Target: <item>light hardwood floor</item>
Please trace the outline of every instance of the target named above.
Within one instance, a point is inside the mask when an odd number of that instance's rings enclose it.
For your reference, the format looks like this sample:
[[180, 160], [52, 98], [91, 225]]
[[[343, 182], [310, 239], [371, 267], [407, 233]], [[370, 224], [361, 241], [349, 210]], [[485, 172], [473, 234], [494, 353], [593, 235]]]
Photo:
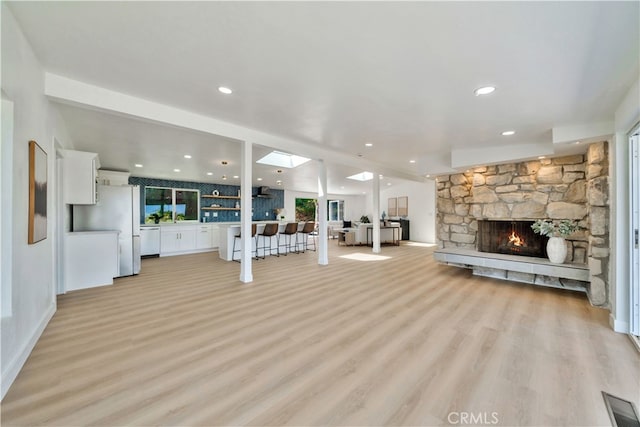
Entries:
[[503, 425], [610, 425], [601, 396], [601, 389], [639, 403], [640, 358], [627, 337], [613, 332], [607, 324], [608, 311], [591, 307], [584, 295], [471, 276], [468, 271], [434, 263], [431, 248], [406, 245], [385, 248], [377, 258], [365, 247], [339, 247], [330, 241], [330, 266], [317, 266], [315, 252], [254, 262], [254, 283], [239, 283], [239, 263], [220, 261], [215, 253], [143, 260], [141, 276], [119, 279], [114, 286], [70, 293], [59, 298], [57, 312], [2, 403], [2, 425], [107, 425], [442, 425], [460, 419], [451, 412], [466, 412]]

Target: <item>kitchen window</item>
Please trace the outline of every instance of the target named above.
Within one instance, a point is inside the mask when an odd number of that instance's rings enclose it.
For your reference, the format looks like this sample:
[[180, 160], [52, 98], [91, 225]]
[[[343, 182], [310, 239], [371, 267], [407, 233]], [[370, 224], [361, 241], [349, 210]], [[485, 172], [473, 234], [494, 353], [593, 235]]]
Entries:
[[328, 200], [328, 221], [344, 221], [344, 200]]
[[188, 221], [198, 221], [200, 208], [199, 206], [200, 194], [199, 190], [156, 187], [145, 187], [145, 223], [166, 223]]

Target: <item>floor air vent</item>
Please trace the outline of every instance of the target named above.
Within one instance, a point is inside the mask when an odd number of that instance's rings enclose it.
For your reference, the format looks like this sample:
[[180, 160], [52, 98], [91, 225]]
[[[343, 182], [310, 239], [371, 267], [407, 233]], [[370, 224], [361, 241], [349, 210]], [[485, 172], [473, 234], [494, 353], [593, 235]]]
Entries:
[[638, 417], [638, 413], [633, 403], [609, 394], [603, 391], [602, 393], [604, 398], [605, 404], [612, 422], [612, 427], [640, 427], [640, 421]]

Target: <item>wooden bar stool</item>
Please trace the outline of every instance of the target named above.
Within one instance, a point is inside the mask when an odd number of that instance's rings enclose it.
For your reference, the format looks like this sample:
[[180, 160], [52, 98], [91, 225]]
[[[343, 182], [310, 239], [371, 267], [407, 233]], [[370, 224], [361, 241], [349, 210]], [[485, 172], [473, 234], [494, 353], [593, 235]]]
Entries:
[[[276, 256], [280, 257], [279, 245], [278, 224], [274, 223], [267, 223], [262, 233], [258, 234], [256, 238], [256, 257], [259, 258], [259, 249], [263, 249], [263, 255], [262, 259], [264, 259], [266, 255], [266, 249], [270, 250], [270, 255], [273, 255], [272, 238], [276, 236]], [[257, 245], [261, 236], [263, 238], [262, 242], [264, 246], [258, 247]], [[267, 237], [269, 242], [268, 247], [265, 244]]]
[[[257, 226], [256, 224], [252, 224], [251, 231], [251, 237], [255, 239], [255, 243], [256, 249], [251, 252], [255, 255], [255, 259], [258, 260], [259, 259], [257, 255], [257, 235], [256, 237], [257, 230]], [[235, 259], [235, 253], [241, 251], [241, 248], [240, 248], [236, 250], [236, 242], [241, 239], [241, 233], [240, 233], [235, 236], [234, 235], [234, 240], [232, 256], [232, 260], [237, 262], [241, 262], [241, 259]]]
[[[298, 244], [297, 240], [298, 228], [298, 223], [287, 223], [284, 230], [281, 234], [284, 236], [284, 244], [287, 248], [287, 251], [282, 254], [285, 255], [290, 252], [300, 253], [297, 248]], [[292, 237], [295, 237], [295, 241], [292, 246]], [[288, 235], [288, 241], [286, 240]], [[281, 246], [279, 243], [279, 248]], [[292, 252], [292, 248], [294, 249]]]
[[315, 221], [309, 221], [304, 224], [303, 229], [298, 232], [301, 234], [303, 239], [301, 243], [302, 245], [302, 252], [304, 253], [308, 248], [308, 243], [309, 235], [313, 236], [312, 237], [313, 249], [311, 250], [316, 251], [316, 246], [314, 234], [315, 232]]

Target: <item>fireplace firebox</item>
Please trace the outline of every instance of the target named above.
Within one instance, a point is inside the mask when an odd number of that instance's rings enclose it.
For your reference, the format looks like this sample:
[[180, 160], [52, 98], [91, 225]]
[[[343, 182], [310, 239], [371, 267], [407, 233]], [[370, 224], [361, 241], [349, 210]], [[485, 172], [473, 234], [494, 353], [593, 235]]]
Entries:
[[478, 220], [478, 250], [482, 252], [498, 253], [545, 258], [547, 256], [546, 251], [546, 245], [549, 237], [539, 235], [533, 232], [531, 226], [535, 221], [495, 220]]

